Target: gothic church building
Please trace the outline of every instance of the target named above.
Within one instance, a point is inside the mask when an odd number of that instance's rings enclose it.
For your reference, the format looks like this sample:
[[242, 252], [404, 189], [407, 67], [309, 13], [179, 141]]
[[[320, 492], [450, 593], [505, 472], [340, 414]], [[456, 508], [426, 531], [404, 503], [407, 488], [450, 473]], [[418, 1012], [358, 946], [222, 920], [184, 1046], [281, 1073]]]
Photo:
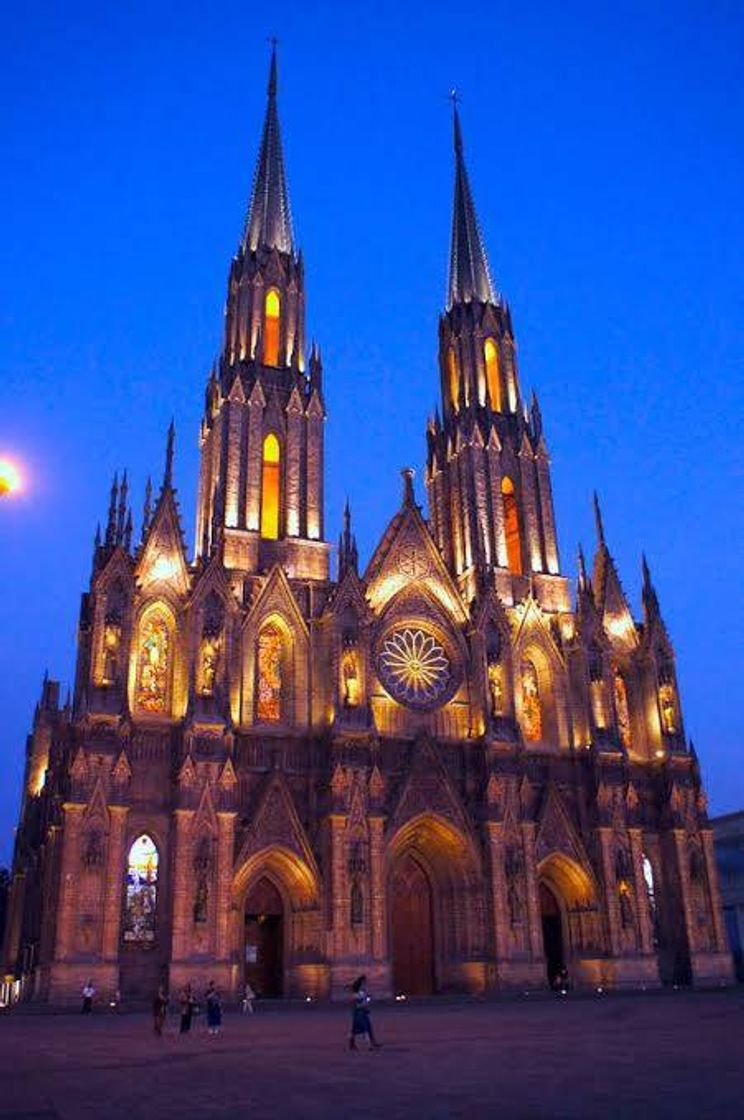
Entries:
[[698, 763], [686, 741], [672, 647], [644, 561], [642, 622], [635, 619], [624, 594], [596, 506], [598, 540], [591, 568], [580, 554], [577, 587], [572, 588], [559, 560], [547, 444], [537, 400], [522, 396], [511, 311], [492, 281], [472, 197], [455, 108], [453, 209], [447, 301], [439, 322], [440, 407], [426, 426], [427, 517], [417, 502], [412, 471], [403, 471], [402, 500], [362, 571], [347, 507], [334, 575], [324, 523], [324, 387], [320, 351], [306, 343], [304, 263], [293, 236], [277, 109], [276, 57], [272, 57], [265, 119], [246, 225], [229, 272], [223, 350], [205, 385], [194, 558], [187, 556], [174, 487], [174, 435], [169, 432], [162, 486], [146, 493], [141, 529], [135, 541], [126, 477], [112, 486], [106, 529], [96, 537], [90, 586], [82, 597], [74, 694], [61, 706], [58, 683], [46, 678], [29, 737], [4, 951], [5, 971], [24, 977], [27, 993], [46, 1001], [76, 999], [85, 980], [126, 1000], [213, 979], [225, 994], [237, 993], [248, 979], [261, 995], [336, 997], [362, 971], [378, 995], [539, 987], [566, 968], [574, 985], [632, 986], [725, 980], [730, 974], [711, 836]]

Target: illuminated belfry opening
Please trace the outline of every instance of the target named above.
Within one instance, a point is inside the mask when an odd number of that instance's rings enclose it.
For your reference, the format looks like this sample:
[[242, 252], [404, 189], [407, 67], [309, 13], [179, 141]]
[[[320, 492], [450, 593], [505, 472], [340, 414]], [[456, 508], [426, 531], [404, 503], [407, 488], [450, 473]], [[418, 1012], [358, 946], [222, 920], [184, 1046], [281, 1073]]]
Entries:
[[505, 477], [502, 481], [502, 493], [505, 534], [508, 566], [510, 571], [515, 574], [522, 574], [521, 536], [519, 520], [519, 513], [513, 483], [509, 477]]
[[447, 356], [447, 368], [448, 376], [449, 394], [451, 405], [454, 411], [458, 411], [459, 397], [459, 373], [457, 357], [454, 347], [450, 347]]
[[491, 338], [487, 338], [484, 345], [484, 359], [486, 374], [486, 382], [491, 408], [496, 411], [501, 411], [501, 392], [498, 350], [495, 341]]
[[266, 539], [277, 539], [279, 535], [280, 497], [280, 445], [277, 437], [274, 433], [270, 433], [264, 438], [262, 466], [261, 507], [261, 536]]
[[281, 303], [279, 294], [276, 289], [272, 288], [266, 293], [264, 311], [264, 364], [271, 366], [279, 366], [279, 359], [281, 313]]

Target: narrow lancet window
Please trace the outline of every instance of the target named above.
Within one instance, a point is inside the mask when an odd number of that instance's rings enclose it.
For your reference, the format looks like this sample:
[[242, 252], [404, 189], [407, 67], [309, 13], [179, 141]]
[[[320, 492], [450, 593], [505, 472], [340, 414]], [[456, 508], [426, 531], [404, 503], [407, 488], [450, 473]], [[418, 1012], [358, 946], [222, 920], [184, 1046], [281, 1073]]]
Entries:
[[281, 303], [279, 293], [273, 288], [266, 292], [264, 312], [264, 365], [279, 366], [281, 311]]
[[501, 391], [498, 348], [493, 338], [487, 338], [484, 345], [484, 357], [487, 389], [491, 408], [496, 411], [501, 411]]
[[509, 477], [504, 477], [501, 485], [503, 504], [504, 526], [508, 568], [514, 574], [522, 574], [522, 560], [521, 537], [519, 513], [513, 482]]
[[261, 631], [258, 638], [257, 653], [257, 692], [256, 715], [258, 721], [265, 723], [276, 723], [282, 720], [282, 698], [283, 644], [281, 632], [276, 626], [270, 624]]
[[542, 739], [543, 730], [542, 725], [542, 713], [537, 669], [532, 661], [525, 659], [521, 665], [522, 719], [522, 725], [525, 739], [529, 741], [538, 741]]
[[280, 497], [280, 449], [279, 442], [275, 434], [269, 433], [264, 440], [263, 447], [262, 470], [261, 505], [261, 536], [266, 539], [277, 539], [279, 535]]
[[123, 925], [123, 941], [144, 944], [155, 941], [159, 853], [152, 839], [146, 834], [142, 834], [132, 844], [128, 853], [126, 880], [125, 911]]
[[447, 356], [447, 366], [449, 394], [452, 410], [457, 411], [459, 407], [459, 373], [457, 357], [454, 347], [450, 347]]

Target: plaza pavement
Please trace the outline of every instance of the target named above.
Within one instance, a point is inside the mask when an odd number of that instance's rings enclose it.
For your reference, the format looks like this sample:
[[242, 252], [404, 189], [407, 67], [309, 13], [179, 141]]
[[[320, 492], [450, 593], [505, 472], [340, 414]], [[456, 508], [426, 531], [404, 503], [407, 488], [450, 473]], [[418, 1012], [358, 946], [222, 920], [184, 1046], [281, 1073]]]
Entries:
[[384, 1049], [374, 1053], [345, 1051], [348, 1011], [329, 1005], [260, 1006], [252, 1018], [227, 1009], [222, 1036], [210, 1038], [200, 1015], [190, 1037], [178, 1038], [176, 1016], [170, 1015], [164, 1038], [154, 1037], [150, 1017], [141, 1012], [114, 1014], [100, 1007], [92, 1017], [21, 1009], [0, 1014], [0, 1120], [182, 1120], [193, 1117], [251, 1120], [295, 1118], [382, 1117], [386, 1120], [496, 1117], [508, 1120], [596, 1120], [600, 1118], [675, 1120], [744, 1118], [744, 992], [667, 992], [643, 995], [529, 996], [480, 1002], [466, 999], [376, 1006], [373, 1019]]

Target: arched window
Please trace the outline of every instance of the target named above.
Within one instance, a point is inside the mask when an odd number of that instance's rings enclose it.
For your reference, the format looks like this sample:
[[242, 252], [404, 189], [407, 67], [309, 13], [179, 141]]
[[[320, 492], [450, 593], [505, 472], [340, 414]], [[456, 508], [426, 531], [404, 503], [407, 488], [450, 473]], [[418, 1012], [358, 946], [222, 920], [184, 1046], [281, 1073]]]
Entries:
[[127, 863], [126, 880], [125, 912], [123, 926], [123, 939], [129, 942], [146, 943], [155, 941], [159, 854], [157, 848], [149, 835], [143, 834], [134, 841], [129, 850]]
[[528, 659], [523, 659], [521, 666], [522, 719], [522, 727], [525, 738], [529, 741], [540, 741], [543, 735], [541, 702], [540, 700], [538, 674], [534, 663]]
[[275, 723], [282, 720], [283, 652], [283, 637], [277, 626], [270, 624], [261, 630], [258, 638], [257, 653], [257, 691], [256, 718], [258, 722]]
[[140, 624], [137, 655], [136, 692], [135, 698], [137, 707], [143, 711], [156, 714], [167, 712], [168, 703], [169, 681], [171, 665], [171, 631], [168, 618], [164, 610], [156, 607], [145, 614]]
[[501, 411], [501, 392], [498, 348], [493, 338], [487, 338], [484, 344], [484, 358], [486, 374], [486, 381], [491, 408], [497, 411]]
[[277, 539], [279, 535], [280, 495], [280, 445], [277, 437], [274, 433], [270, 433], [265, 437], [263, 445], [262, 469], [261, 504], [261, 536], [266, 539]]
[[454, 346], [451, 346], [448, 351], [447, 360], [447, 365], [449, 392], [450, 401], [453, 410], [457, 411], [459, 406], [459, 371], [457, 357]]
[[615, 708], [618, 732], [621, 742], [627, 749], [631, 744], [631, 726], [626, 684], [620, 671], [616, 670], [614, 676], [614, 690]]
[[266, 292], [264, 310], [264, 364], [271, 366], [277, 366], [279, 361], [281, 314], [281, 302], [279, 294], [275, 287]]
[[515, 574], [522, 574], [521, 536], [518, 507], [513, 482], [509, 477], [504, 477], [501, 485], [503, 505], [504, 526], [507, 554], [507, 562], [510, 571]]

